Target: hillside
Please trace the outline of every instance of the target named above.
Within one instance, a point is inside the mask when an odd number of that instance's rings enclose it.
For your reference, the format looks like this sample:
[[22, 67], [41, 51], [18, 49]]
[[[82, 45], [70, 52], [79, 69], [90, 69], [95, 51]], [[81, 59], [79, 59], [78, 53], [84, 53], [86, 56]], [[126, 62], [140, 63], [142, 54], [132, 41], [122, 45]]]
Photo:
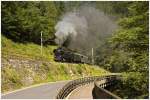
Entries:
[[[73, 79], [86, 76], [109, 74], [108, 70], [113, 73], [122, 73], [122, 77], [121, 84], [118, 84], [114, 92], [118, 94], [120, 97], [133, 99], [142, 98], [149, 98], [149, 26], [149, 1], [136, 2], [138, 1], [128, 2], [129, 1], [123, 2], [118, 1], [116, 2], [107, 2], [103, 1], [99, 2], [94, 2], [90, 1], [86, 2], [79, 1], [79, 2], [52, 1], [50, 2], [46, 1], [38, 2], [27, 2], [1, 1], [1, 18], [2, 52], [2, 91], [4, 92], [9, 91], [23, 87], [44, 82]], [[53, 50], [58, 47], [53, 45], [53, 46], [48, 43], [54, 44], [53, 38], [59, 46], [63, 46], [77, 52], [87, 56], [94, 60], [94, 64], [99, 66], [95, 66], [84, 64], [62, 63], [53, 61], [54, 57]], [[41, 42], [41, 36], [46, 46], [43, 47], [43, 52], [41, 55], [40, 45], [36, 45]], [[66, 54], [66, 59], [71, 57], [76, 59], [76, 63], [81, 60], [77, 57], [73, 57]], [[91, 62], [92, 65], [92, 59]]]
[[81, 64], [65, 63], [55, 62], [53, 59], [53, 49], [58, 47], [54, 46], [48, 46], [43, 48], [43, 53], [41, 56], [40, 51], [40, 46], [32, 43], [25, 44], [17, 43], [14, 42], [9, 39], [5, 38], [7, 37], [2, 36], [2, 87], [2, 92], [12, 91], [12, 90], [31, 85], [44, 82], [57, 81], [62, 80], [66, 80], [75, 79], [80, 77], [84, 77], [97, 75], [101, 75], [108, 74], [109, 72], [96, 66], [89, 65], [85, 64]]

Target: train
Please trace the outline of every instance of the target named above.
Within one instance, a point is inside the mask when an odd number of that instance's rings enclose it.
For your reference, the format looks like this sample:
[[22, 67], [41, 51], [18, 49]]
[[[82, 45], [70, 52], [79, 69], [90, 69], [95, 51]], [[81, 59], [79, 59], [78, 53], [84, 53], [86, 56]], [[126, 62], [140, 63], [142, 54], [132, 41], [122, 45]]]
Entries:
[[60, 47], [56, 49], [54, 49], [53, 53], [54, 51], [54, 60], [58, 62], [62, 62], [77, 63], [88, 63], [86, 64], [90, 63], [90, 61], [89, 57], [86, 56], [82, 54], [76, 52], [68, 49], [64, 47]]
[[[68, 38], [63, 44], [56, 49], [55, 48], [53, 52], [54, 54], [54, 60], [58, 62], [62, 62], [75, 63], [85, 63], [90, 64], [90, 60], [91, 61], [89, 57], [85, 55], [78, 53], [75, 51], [71, 50], [67, 48], [68, 44], [68, 40], [69, 42]], [[44, 41], [43, 42], [44, 45], [50, 45], [48, 44], [52, 45], [56, 45], [55, 40], [56, 36], [53, 37]]]

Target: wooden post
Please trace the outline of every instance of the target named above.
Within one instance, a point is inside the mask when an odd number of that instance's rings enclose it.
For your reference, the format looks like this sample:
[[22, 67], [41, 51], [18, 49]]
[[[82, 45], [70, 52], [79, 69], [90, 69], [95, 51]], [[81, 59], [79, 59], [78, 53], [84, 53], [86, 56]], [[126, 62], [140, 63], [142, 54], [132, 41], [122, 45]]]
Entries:
[[42, 30], [41, 33], [41, 56], [42, 54], [42, 50], [43, 44], [42, 41], [43, 43], [42, 36]]
[[94, 52], [92, 47], [92, 63], [94, 66]]

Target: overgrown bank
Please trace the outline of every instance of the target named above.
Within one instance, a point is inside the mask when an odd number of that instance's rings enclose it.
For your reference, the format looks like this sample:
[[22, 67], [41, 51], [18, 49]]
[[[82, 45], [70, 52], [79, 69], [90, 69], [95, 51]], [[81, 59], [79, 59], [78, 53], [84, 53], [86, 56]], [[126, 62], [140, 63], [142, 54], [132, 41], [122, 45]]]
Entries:
[[[123, 81], [124, 88], [120, 88], [118, 93], [125, 98], [148, 98], [149, 94], [149, 89], [148, 91], [149, 83], [149, 37], [149, 1], [142, 1], [110, 2], [62, 2], [64, 1], [56, 2], [7, 2], [3, 1], [2, 4], [2, 35], [3, 35], [18, 43], [11, 42], [11, 41], [2, 37], [2, 55], [5, 60], [8, 61], [7, 59], [10, 58], [14, 60], [9, 60], [10, 62], [14, 62], [21, 58], [21, 59], [25, 59], [39, 61], [43, 60], [49, 62], [49, 61], [53, 62], [53, 50], [57, 46], [48, 46], [43, 48], [43, 55], [40, 54], [40, 46], [33, 44], [34, 43], [40, 44], [40, 36], [41, 30], [43, 33], [43, 41], [53, 37], [57, 30], [54, 30], [57, 23], [63, 18], [65, 14], [73, 11], [83, 6], [93, 5], [93, 7], [111, 17], [118, 22], [118, 27], [115, 33], [109, 33], [111, 34], [109, 39], [105, 39], [96, 35], [101, 33], [105, 35], [105, 31], [108, 32], [108, 26], [104, 27], [106, 25], [97, 25], [98, 22], [101, 21], [108, 24], [106, 20], [102, 20], [103, 17], [96, 17], [97, 13], [94, 17], [89, 11], [85, 17], [89, 17], [88, 21], [92, 22], [94, 27], [88, 27], [91, 31], [90, 33], [98, 39], [94, 38], [90, 40], [90, 35], [83, 39], [88, 46], [93, 42], [99, 41], [99, 40], [103, 42], [92, 46], [94, 53], [94, 63], [104, 68], [113, 72], [124, 72], [127, 74]], [[87, 28], [81, 26], [87, 26], [80, 21], [81, 25], [80, 23], [78, 28], [83, 30]], [[71, 18], [70, 21], [74, 24], [79, 21], [71, 21], [77, 18]], [[82, 41], [78, 41], [77, 45], [84, 42]], [[84, 47], [81, 51], [86, 51]], [[27, 60], [21, 61], [23, 64]], [[76, 25], [73, 29], [77, 30]], [[85, 15], [88, 9], [85, 9]], [[95, 31], [97, 27], [99, 31]], [[82, 33], [85, 31], [79, 31]], [[61, 26], [66, 26], [65, 24]], [[91, 19], [91, 15], [93, 16]], [[18, 58], [17, 60], [14, 58]], [[89, 26], [89, 24], [86, 25]]]
[[44, 82], [57, 81], [62, 80], [66, 80], [75, 79], [80, 77], [84, 77], [97, 75], [101, 75], [108, 74], [109, 72], [103, 69], [96, 67], [98, 66], [93, 66], [85, 64], [80, 64], [64, 63], [60, 63], [53, 61], [53, 52], [52, 52], [55, 47], [51, 46], [47, 47], [44, 47], [42, 56], [38, 53], [40, 53], [40, 46], [33, 44], [23, 44], [15, 43], [2, 36], [2, 92], [13, 91], [11, 90], [17, 89], [22, 87], [31, 85]]

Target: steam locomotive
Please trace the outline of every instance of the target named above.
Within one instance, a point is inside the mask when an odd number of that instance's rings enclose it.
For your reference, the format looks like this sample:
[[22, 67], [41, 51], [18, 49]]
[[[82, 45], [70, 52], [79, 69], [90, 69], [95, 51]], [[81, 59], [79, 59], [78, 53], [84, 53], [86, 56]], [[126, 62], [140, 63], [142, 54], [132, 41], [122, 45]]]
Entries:
[[[90, 64], [90, 60], [89, 57], [86, 56], [78, 53], [69, 49], [66, 48], [69, 42], [69, 39], [67, 39], [63, 44], [62, 46], [58, 48], [53, 51], [54, 55], [54, 60], [58, 62], [63, 62], [78, 63], [86, 63]], [[56, 38], [54, 35], [54, 37], [43, 42], [45, 43], [43, 44], [47, 44], [56, 45], [56, 44], [54, 40]]]
[[64, 47], [60, 47], [58, 48], [53, 51], [54, 53], [54, 60], [59, 62], [63, 62], [78, 63], [89, 63], [89, 58], [86, 56], [75, 52]]

